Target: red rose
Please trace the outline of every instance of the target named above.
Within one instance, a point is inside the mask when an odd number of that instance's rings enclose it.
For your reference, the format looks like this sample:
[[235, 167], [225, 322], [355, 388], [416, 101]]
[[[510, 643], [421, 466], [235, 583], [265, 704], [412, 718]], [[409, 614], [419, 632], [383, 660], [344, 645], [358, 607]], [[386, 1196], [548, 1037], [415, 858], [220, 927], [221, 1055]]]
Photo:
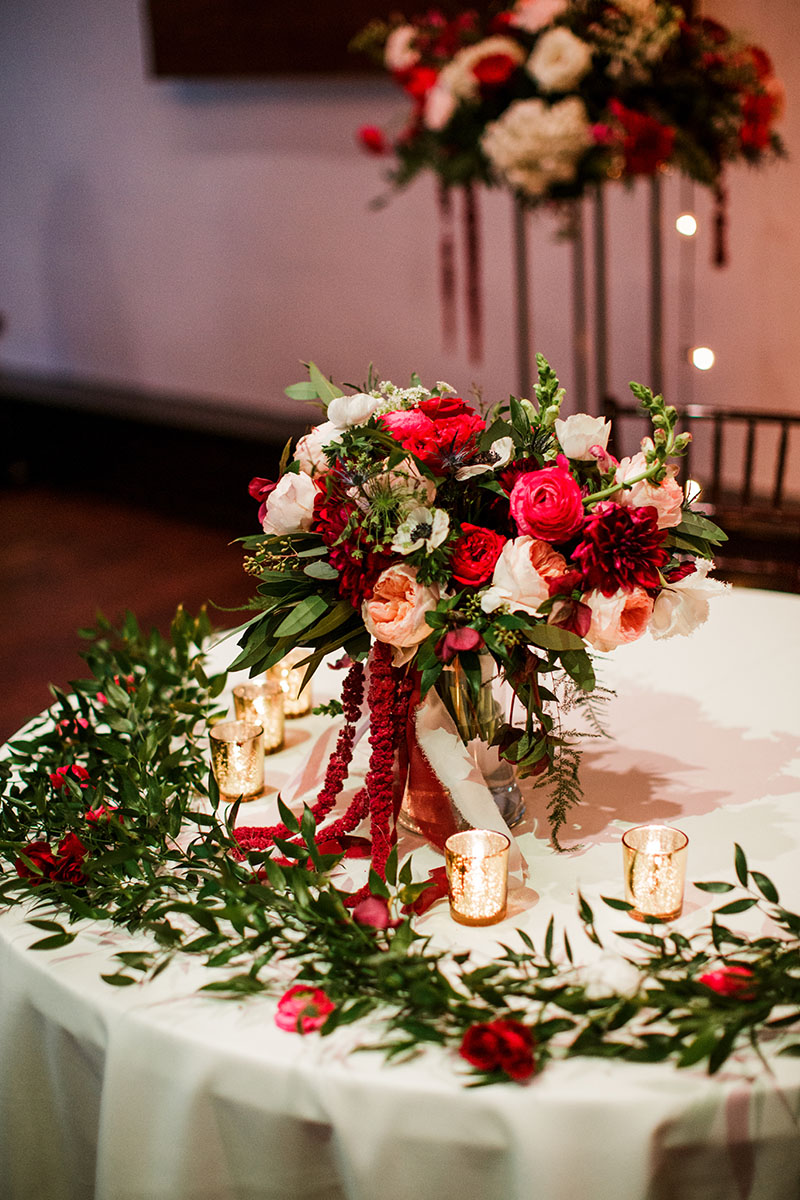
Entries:
[[50, 845], [45, 841], [37, 841], [24, 846], [24, 854], [35, 866], [39, 868], [39, 872], [32, 869], [20, 858], [16, 859], [15, 866], [18, 875], [22, 878], [32, 878], [36, 887], [44, 879], [50, 878], [55, 861]]
[[81, 868], [88, 850], [75, 833], [70, 832], [66, 835], [59, 844], [57, 857], [50, 877], [56, 881], [74, 884], [83, 884], [87, 878]]
[[520, 533], [555, 544], [565, 541], [579, 530], [583, 524], [584, 512], [580, 489], [567, 468], [559, 463], [555, 465], [521, 475], [515, 482], [510, 495], [510, 511]]
[[437, 81], [438, 73], [436, 69], [428, 66], [414, 66], [407, 70], [396, 74], [397, 80], [408, 94], [415, 100], [420, 103], [424, 100], [428, 93]]
[[461, 536], [454, 547], [450, 565], [453, 577], [457, 582], [470, 586], [479, 586], [490, 578], [506, 540], [503, 536], [491, 530], [464, 522], [461, 527]]
[[357, 137], [360, 144], [366, 151], [374, 155], [379, 156], [386, 154], [389, 149], [389, 144], [385, 135], [379, 127], [371, 125], [365, 125], [360, 127], [357, 133]]
[[485, 421], [459, 398], [431, 397], [410, 410], [400, 410], [384, 414], [380, 419], [382, 425], [403, 447], [433, 469], [440, 470], [448, 459], [458, 458], [475, 450], [477, 437], [485, 428]]
[[500, 1071], [517, 1081], [525, 1081], [534, 1074], [536, 1067], [534, 1055], [535, 1042], [531, 1030], [520, 1022], [511, 1019], [499, 1020], [472, 1025], [465, 1033], [460, 1048], [460, 1055], [485, 1074]]
[[661, 586], [660, 572], [670, 558], [663, 545], [669, 531], [658, 529], [656, 508], [650, 507], [626, 508], [608, 500], [597, 504], [586, 520], [582, 539], [572, 553], [572, 557], [581, 567], [588, 590], [597, 589], [610, 598], [618, 591], [631, 591], [638, 586], [648, 591]]
[[396, 928], [401, 922], [391, 918], [388, 902], [382, 897], [370, 895], [353, 908], [353, 918], [357, 923], [379, 929]]
[[743, 966], [729, 965], [701, 975], [698, 981], [717, 994], [725, 997], [746, 1000], [751, 1000], [756, 997], [755, 976], [751, 970]]
[[67, 777], [70, 776], [80, 783], [81, 788], [86, 789], [89, 785], [89, 773], [84, 766], [76, 764], [67, 764], [57, 768], [55, 772], [50, 774], [49, 777], [51, 784], [55, 790], [61, 790], [66, 784]]

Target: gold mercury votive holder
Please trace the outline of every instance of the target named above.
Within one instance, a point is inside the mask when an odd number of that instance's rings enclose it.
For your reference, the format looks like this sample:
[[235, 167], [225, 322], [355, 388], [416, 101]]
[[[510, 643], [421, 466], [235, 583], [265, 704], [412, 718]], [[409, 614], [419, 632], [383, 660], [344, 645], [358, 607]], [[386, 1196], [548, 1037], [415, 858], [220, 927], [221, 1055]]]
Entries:
[[299, 717], [308, 713], [312, 705], [311, 686], [302, 687], [306, 668], [297, 665], [309, 657], [310, 650], [300, 647], [288, 654], [265, 673], [266, 681], [278, 683], [284, 694], [284, 710], [287, 718]]
[[473, 926], [485, 926], [501, 921], [506, 915], [507, 898], [509, 838], [496, 831], [471, 829], [450, 835], [445, 844], [445, 855], [451, 919], [461, 924]]
[[638, 826], [628, 830], [622, 836], [625, 890], [625, 898], [633, 907], [629, 914], [640, 921], [668, 921], [677, 918], [682, 911], [689, 838], [684, 832], [669, 826], [655, 824]]
[[262, 725], [239, 720], [218, 723], [212, 726], [209, 732], [213, 773], [223, 800], [229, 802], [239, 799], [246, 801], [253, 800], [264, 792], [264, 738]]
[[270, 681], [263, 683], [242, 683], [233, 688], [234, 709], [237, 719], [262, 726], [264, 738], [264, 750], [267, 755], [278, 750], [284, 745], [284, 694], [278, 683]]

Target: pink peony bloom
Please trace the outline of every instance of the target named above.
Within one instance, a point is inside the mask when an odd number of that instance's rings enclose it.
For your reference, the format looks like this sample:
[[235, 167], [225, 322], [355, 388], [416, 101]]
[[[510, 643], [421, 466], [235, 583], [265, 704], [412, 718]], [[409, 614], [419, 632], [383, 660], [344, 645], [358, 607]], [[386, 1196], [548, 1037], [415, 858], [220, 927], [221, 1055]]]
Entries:
[[642, 588], [636, 587], [629, 591], [620, 590], [609, 597], [597, 589], [583, 597], [583, 602], [591, 611], [591, 623], [584, 637], [597, 650], [603, 652], [611, 651], [620, 645], [638, 640], [645, 631], [653, 611], [653, 600]]
[[[657, 523], [659, 530], [679, 525], [682, 519], [683, 491], [674, 478], [675, 467], [672, 472], [660, 485], [654, 485], [648, 481], [640, 481], [634, 484], [628, 489], [624, 489], [615, 495], [616, 502], [625, 507], [654, 507], [657, 513]], [[624, 458], [620, 461], [615, 474], [615, 482], [622, 484], [642, 473], [647, 468], [644, 454], [640, 452], [633, 456]]]
[[416, 583], [416, 569], [399, 563], [384, 570], [374, 585], [372, 597], [364, 602], [361, 613], [367, 630], [376, 640], [398, 647], [412, 647], [423, 641], [431, 632], [424, 615], [435, 608], [439, 599], [439, 587], [426, 587]]
[[520, 534], [542, 539], [550, 543], [563, 543], [580, 530], [583, 524], [584, 514], [581, 491], [569, 471], [566, 459], [560, 456], [556, 465], [523, 474], [517, 478], [510, 495], [510, 511]]
[[322, 989], [300, 984], [292, 987], [280, 998], [274, 1022], [283, 1030], [305, 1034], [320, 1028], [333, 1010], [335, 1006]]

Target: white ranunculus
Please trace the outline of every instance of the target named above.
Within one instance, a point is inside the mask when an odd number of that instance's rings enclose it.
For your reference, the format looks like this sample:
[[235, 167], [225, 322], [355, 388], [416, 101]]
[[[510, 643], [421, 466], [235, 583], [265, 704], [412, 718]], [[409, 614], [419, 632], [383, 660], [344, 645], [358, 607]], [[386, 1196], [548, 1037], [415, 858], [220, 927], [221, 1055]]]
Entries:
[[351, 395], [344, 395], [337, 397], [330, 401], [327, 411], [328, 421], [332, 423], [337, 429], [342, 430], [350, 426], [364, 424], [382, 402], [381, 398], [363, 393], [358, 393]]
[[429, 91], [425, 99], [423, 111], [423, 121], [426, 127], [435, 132], [439, 132], [445, 128], [452, 118], [457, 106], [456, 98], [446, 85], [438, 81]]
[[512, 103], [500, 119], [488, 125], [482, 139], [482, 146], [495, 171], [506, 178], [510, 184], [532, 196], [542, 196], [552, 182], [571, 182], [576, 177], [578, 161], [592, 142], [588, 118], [584, 103], [577, 97], [573, 96], [551, 105], [539, 98]]
[[726, 589], [726, 584], [706, 577], [714, 565], [709, 560], [697, 559], [695, 572], [663, 589], [656, 599], [650, 626], [651, 635], [657, 639], [688, 635], [705, 622], [709, 614], [709, 602], [712, 597], [721, 593]]
[[265, 533], [276, 535], [291, 534], [310, 529], [317, 489], [309, 474], [301, 472], [284, 474], [268, 497], [262, 526]]
[[387, 68], [391, 71], [402, 72], [410, 69], [419, 61], [420, 53], [411, 46], [416, 34], [416, 30], [412, 24], [403, 24], [392, 30], [386, 40], [384, 51], [384, 61]]
[[527, 71], [544, 92], [568, 92], [574, 90], [591, 68], [592, 50], [588, 44], [574, 35], [565, 27], [559, 26], [542, 33], [526, 65]]
[[478, 98], [480, 93], [480, 84], [474, 70], [482, 60], [497, 56], [506, 56], [520, 66], [525, 60], [525, 53], [517, 41], [502, 35], [495, 35], [460, 50], [441, 72], [436, 85], [444, 88], [459, 100], [473, 100]]
[[313, 428], [305, 435], [298, 440], [295, 452], [295, 458], [299, 463], [302, 471], [311, 476], [317, 473], [328, 469], [329, 464], [323, 448], [341, 441], [341, 431], [329, 420]]
[[555, 419], [555, 433], [562, 450], [568, 458], [580, 461], [588, 461], [596, 457], [590, 452], [592, 447], [599, 446], [606, 451], [611, 425], [601, 417], [594, 417], [583, 413], [571, 414], [567, 419]]
[[510, 21], [511, 26], [533, 33], [546, 26], [567, 10], [567, 0], [518, 0], [512, 11]]
[[481, 474], [498, 470], [509, 463], [514, 453], [514, 445], [512, 437], [503, 437], [493, 442], [488, 450], [480, 457], [484, 460], [458, 469], [455, 477], [460, 481]]
[[445, 510], [416, 507], [410, 511], [396, 532], [391, 547], [394, 552], [406, 555], [423, 547], [429, 552], [443, 543], [449, 533], [449, 517]]

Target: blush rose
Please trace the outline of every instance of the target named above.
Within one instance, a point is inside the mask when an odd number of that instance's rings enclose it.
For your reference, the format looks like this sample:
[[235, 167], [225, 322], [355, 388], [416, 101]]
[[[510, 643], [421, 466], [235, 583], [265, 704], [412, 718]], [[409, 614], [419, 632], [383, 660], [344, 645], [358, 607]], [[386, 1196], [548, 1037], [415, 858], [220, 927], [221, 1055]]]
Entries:
[[[681, 523], [684, 492], [674, 479], [674, 469], [660, 485], [654, 485], [648, 481], [641, 480], [615, 494], [615, 500], [621, 505], [627, 507], [653, 507], [657, 514], [657, 528], [662, 529], [676, 526]], [[644, 453], [638, 453], [632, 457], [624, 458], [620, 461], [615, 474], [615, 482], [623, 484], [641, 474], [647, 468]]]
[[563, 574], [566, 570], [566, 560], [547, 543], [537, 539], [526, 536], [506, 542], [497, 561], [493, 574], [491, 586], [483, 595], [481, 605], [485, 612], [490, 612], [505, 604], [513, 610], [520, 610], [533, 614], [550, 595], [550, 580]]
[[311, 527], [317, 490], [313, 481], [308, 474], [301, 472], [284, 474], [266, 501], [266, 511], [261, 524], [265, 533], [275, 535], [289, 534], [307, 530]]
[[561, 455], [558, 464], [520, 475], [515, 482], [510, 495], [510, 511], [520, 534], [542, 539], [550, 543], [560, 543], [566, 541], [582, 527], [584, 518], [583, 504], [580, 489], [567, 468], [565, 459]]
[[629, 591], [619, 590], [610, 597], [596, 589], [583, 597], [583, 603], [591, 610], [591, 620], [588, 630], [583, 636], [597, 651], [608, 652], [623, 644], [630, 643], [641, 637], [646, 630], [653, 611], [653, 599], [641, 588], [635, 587]]
[[423, 641], [431, 632], [424, 615], [435, 608], [439, 599], [439, 587], [426, 587], [417, 583], [415, 568], [398, 564], [384, 570], [376, 581], [371, 598], [365, 601], [362, 607], [362, 616], [368, 632], [378, 641], [402, 648], [412, 647]]

